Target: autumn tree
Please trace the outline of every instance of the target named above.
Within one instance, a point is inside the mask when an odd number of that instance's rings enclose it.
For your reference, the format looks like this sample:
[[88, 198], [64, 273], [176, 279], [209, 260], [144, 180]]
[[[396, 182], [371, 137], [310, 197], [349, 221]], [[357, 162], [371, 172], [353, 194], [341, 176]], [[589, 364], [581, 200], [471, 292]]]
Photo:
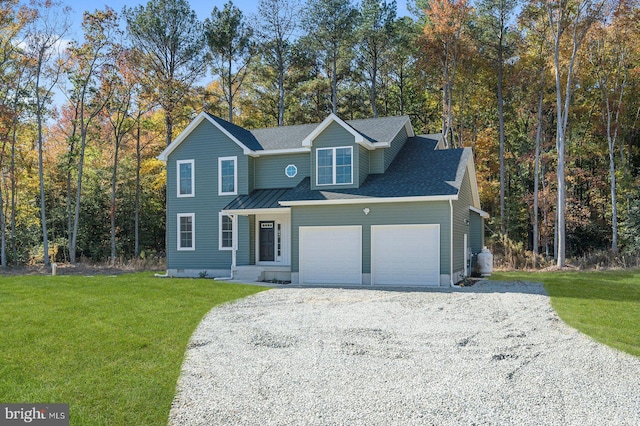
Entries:
[[[0, 3], [0, 169], [9, 171], [9, 173], [2, 173], [0, 177], [0, 267], [7, 268], [7, 210], [11, 216], [10, 237], [14, 262], [16, 260], [15, 227], [15, 203], [16, 185], [15, 160], [16, 152], [17, 132], [20, 119], [27, 107], [26, 93], [25, 88], [30, 77], [29, 64], [21, 54], [20, 43], [20, 36], [26, 25], [35, 16], [27, 8], [20, 7], [17, 0], [7, 0]], [[9, 177], [9, 197], [5, 196], [5, 177]], [[9, 154], [9, 167], [7, 167], [7, 154]], [[8, 201], [10, 208], [5, 208]]]
[[600, 117], [607, 143], [608, 149], [610, 189], [611, 199], [611, 250], [613, 254], [618, 254], [618, 209], [616, 177], [616, 156], [623, 118], [620, 114], [623, 112], [625, 96], [633, 63], [633, 46], [640, 34], [633, 18], [633, 11], [630, 3], [625, 0], [608, 5], [612, 8], [607, 11], [605, 20], [595, 24], [588, 40], [587, 58], [590, 64], [595, 87], [599, 93], [600, 103]]
[[[454, 124], [453, 107], [453, 99], [454, 85], [459, 64], [470, 45], [468, 37], [468, 26], [471, 15], [471, 9], [466, 0], [435, 0], [428, 3], [425, 13], [427, 20], [421, 42], [422, 55], [422, 61], [429, 61], [437, 57], [440, 84], [442, 91], [442, 135], [447, 147], [453, 146], [453, 128]], [[425, 67], [429, 65], [422, 63]]]

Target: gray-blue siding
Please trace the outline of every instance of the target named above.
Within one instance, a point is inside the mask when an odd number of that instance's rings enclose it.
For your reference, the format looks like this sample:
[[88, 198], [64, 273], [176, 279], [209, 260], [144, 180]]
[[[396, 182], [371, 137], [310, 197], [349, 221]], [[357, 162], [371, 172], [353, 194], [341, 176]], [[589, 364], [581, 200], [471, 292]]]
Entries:
[[[190, 133], [186, 140], [169, 155], [166, 166], [167, 174], [167, 268], [174, 269], [229, 269], [231, 262], [231, 250], [219, 251], [218, 212], [236, 196], [218, 196], [218, 157], [237, 156], [238, 194], [247, 194], [249, 190], [248, 173], [248, 157], [243, 154], [243, 150], [213, 125], [205, 120]], [[176, 192], [176, 160], [194, 160], [195, 184], [195, 196], [178, 198]], [[195, 251], [177, 251], [177, 217], [178, 213], [195, 213]], [[249, 219], [240, 217], [238, 225], [238, 262], [249, 262]]]
[[[264, 189], [287, 188], [295, 187], [302, 180], [306, 177], [310, 176], [310, 168], [311, 166], [309, 153], [302, 153], [298, 154], [292, 154], [263, 156], [253, 159], [253, 169], [251, 179], [254, 183], [253, 184], [254, 189]], [[285, 175], [285, 168], [289, 165], [295, 165], [297, 168], [297, 175], [291, 179]]]

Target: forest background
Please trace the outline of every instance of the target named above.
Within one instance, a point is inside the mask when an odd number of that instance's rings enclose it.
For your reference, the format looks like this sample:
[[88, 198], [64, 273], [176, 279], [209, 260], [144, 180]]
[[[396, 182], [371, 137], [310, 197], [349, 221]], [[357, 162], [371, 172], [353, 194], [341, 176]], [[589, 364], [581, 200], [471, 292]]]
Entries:
[[202, 109], [248, 129], [319, 122], [332, 112], [345, 119], [401, 115], [410, 115], [416, 133], [443, 133], [447, 147], [473, 147], [482, 208], [491, 215], [486, 224], [487, 241], [500, 265], [517, 268], [586, 263], [597, 266], [638, 266], [640, 249], [640, 11], [637, 0], [477, 0], [409, 0], [410, 16], [398, 17], [396, 2], [381, 0], [259, 0], [256, 13], [246, 14], [231, 2], [212, 7], [211, 16], [201, 22], [187, 0], [151, 0], [146, 5], [84, 12], [79, 39], [69, 38], [71, 9], [63, 3], [51, 0], [0, 0], [0, 227], [2, 267], [88, 260], [113, 264], [139, 259], [162, 260], [165, 247], [165, 171], [157, 156]]

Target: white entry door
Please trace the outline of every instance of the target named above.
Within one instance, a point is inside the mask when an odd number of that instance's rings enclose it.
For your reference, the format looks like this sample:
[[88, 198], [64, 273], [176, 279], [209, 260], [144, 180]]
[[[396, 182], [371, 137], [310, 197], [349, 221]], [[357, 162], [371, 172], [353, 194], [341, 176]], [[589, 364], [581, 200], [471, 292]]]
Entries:
[[313, 227], [299, 227], [299, 250], [300, 284], [362, 284], [362, 231], [361, 226], [313, 226]]
[[377, 225], [371, 227], [372, 241], [372, 252], [371, 256], [372, 284], [377, 285], [421, 285], [438, 286], [440, 282], [440, 229], [438, 224], [419, 224], [417, 225]]

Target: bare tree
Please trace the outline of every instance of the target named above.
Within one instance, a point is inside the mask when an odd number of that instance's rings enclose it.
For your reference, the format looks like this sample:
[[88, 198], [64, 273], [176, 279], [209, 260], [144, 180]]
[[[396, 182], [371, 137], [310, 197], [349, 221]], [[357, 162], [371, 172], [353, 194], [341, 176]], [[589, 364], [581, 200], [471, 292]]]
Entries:
[[[600, 14], [604, 4], [604, 0], [555, 0], [546, 2], [545, 9], [550, 28], [556, 91], [556, 146], [558, 158], [557, 163], [557, 218], [556, 222], [557, 242], [556, 260], [559, 268], [564, 267], [566, 262], [566, 200], [565, 159], [566, 133], [572, 92], [574, 83], [573, 79], [579, 50], [590, 27]], [[567, 51], [568, 46], [568, 56], [564, 57]]]
[[64, 36], [70, 27], [69, 16], [69, 7], [62, 8], [60, 3], [47, 0], [35, 2], [33, 10], [34, 18], [27, 28], [27, 33], [24, 53], [33, 62], [34, 72], [34, 108], [36, 117], [37, 131], [38, 166], [41, 226], [43, 238], [44, 262], [45, 266], [50, 265], [46, 215], [46, 207], [43, 162], [43, 148], [44, 144], [43, 127], [44, 121], [48, 112], [47, 108], [52, 101], [53, 93], [63, 69], [61, 54], [64, 47]]
[[82, 183], [85, 153], [88, 141], [87, 135], [90, 124], [101, 112], [110, 99], [111, 93], [100, 92], [100, 77], [113, 66], [114, 50], [113, 39], [117, 30], [117, 14], [111, 9], [106, 7], [105, 11], [85, 12], [83, 22], [84, 35], [85, 41], [82, 45], [75, 45], [70, 48], [71, 56], [71, 67], [68, 74], [73, 84], [73, 97], [78, 103], [78, 125], [80, 132], [80, 143], [77, 167], [77, 181], [75, 206], [72, 232], [70, 236], [69, 249], [70, 262], [75, 264], [80, 215]]

